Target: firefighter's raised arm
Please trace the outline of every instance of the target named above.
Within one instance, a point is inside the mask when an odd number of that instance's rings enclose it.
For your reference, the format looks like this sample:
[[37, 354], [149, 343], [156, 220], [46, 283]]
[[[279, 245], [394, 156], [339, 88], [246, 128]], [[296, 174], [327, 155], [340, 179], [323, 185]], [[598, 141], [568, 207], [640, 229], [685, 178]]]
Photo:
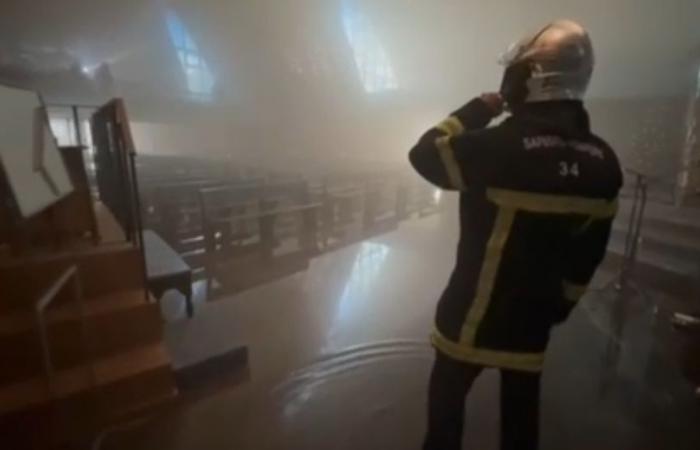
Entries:
[[465, 133], [483, 129], [495, 118], [503, 112], [503, 101], [499, 94], [485, 94], [478, 98], [475, 98], [432, 129], [425, 133], [409, 153], [410, 162], [418, 173], [427, 180], [441, 188], [448, 190], [464, 190], [467, 186], [467, 178], [461, 160], [456, 153], [462, 150], [460, 145], [455, 145], [456, 141], [466, 142]]

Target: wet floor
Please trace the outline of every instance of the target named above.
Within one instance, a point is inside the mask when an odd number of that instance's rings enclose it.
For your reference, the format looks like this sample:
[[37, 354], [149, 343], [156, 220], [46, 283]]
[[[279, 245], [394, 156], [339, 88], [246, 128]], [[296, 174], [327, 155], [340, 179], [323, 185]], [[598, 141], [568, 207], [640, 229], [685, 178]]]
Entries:
[[[435, 302], [448, 277], [453, 258], [456, 229], [453, 217], [439, 215], [404, 223], [398, 231], [316, 258], [308, 271], [229, 298], [199, 305], [195, 320], [171, 322], [165, 334], [179, 363], [191, 363], [206, 352], [224, 351], [234, 341], [247, 343], [250, 354], [250, 381], [189, 403], [155, 420], [105, 437], [103, 449], [234, 449], [238, 450], [419, 449], [424, 429], [424, 409], [432, 352], [427, 341]], [[654, 301], [629, 294], [621, 304], [613, 291], [590, 293], [568, 322], [554, 333], [543, 376], [542, 449], [700, 449], [700, 405], [692, 395], [692, 387], [682, 378], [669, 337], [671, 332], [662, 314], [655, 314]], [[498, 372], [488, 370], [479, 378], [468, 401], [465, 449], [495, 449], [498, 445]], [[601, 274], [596, 285], [603, 286], [610, 277]]]

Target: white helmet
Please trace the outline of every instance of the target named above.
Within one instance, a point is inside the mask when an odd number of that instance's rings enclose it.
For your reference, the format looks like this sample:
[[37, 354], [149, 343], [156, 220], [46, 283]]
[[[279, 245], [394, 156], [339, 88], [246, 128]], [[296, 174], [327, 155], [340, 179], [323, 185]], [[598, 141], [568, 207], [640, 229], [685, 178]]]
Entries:
[[501, 63], [506, 66], [501, 89], [502, 95], [510, 105], [527, 102], [539, 102], [557, 100], [571, 100], [582, 99], [586, 92], [593, 72], [594, 56], [591, 40], [586, 30], [578, 23], [568, 20], [558, 20], [548, 25], [533, 36], [528, 36], [512, 46], [501, 59]]

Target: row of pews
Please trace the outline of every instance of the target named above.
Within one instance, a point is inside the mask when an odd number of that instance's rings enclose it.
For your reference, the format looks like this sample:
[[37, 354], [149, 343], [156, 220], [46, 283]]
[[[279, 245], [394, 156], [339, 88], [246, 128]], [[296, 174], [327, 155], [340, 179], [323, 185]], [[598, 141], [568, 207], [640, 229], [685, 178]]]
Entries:
[[416, 214], [424, 215], [436, 211], [439, 205], [435, 189], [410, 174], [397, 171], [354, 171], [307, 175], [251, 169], [235, 169], [226, 161], [207, 161], [165, 156], [141, 156], [137, 165], [144, 228], [154, 230], [191, 266], [195, 280], [206, 279], [209, 293], [239, 291], [307, 268], [310, 261], [316, 255], [396, 228], [400, 222]]

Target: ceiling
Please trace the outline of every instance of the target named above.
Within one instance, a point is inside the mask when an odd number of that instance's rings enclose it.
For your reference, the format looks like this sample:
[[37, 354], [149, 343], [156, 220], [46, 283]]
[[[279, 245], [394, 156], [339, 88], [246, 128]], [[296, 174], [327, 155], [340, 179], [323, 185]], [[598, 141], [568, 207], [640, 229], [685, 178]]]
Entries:
[[677, 95], [687, 93], [695, 81], [700, 54], [700, 3], [696, 0], [586, 0], [509, 0], [497, 1], [475, 0], [146, 0], [33, 0], [5, 0], [0, 18], [0, 77], [8, 70], [21, 77], [67, 70], [77, 65], [90, 69], [107, 62], [115, 80], [128, 88], [149, 90], [155, 87], [178, 96], [184, 88], [181, 71], [168, 38], [165, 18], [168, 11], [174, 12], [188, 28], [217, 79], [220, 90], [234, 99], [252, 94], [277, 96], [281, 90], [292, 90], [289, 71], [312, 82], [320, 96], [359, 86], [357, 72], [343, 28], [342, 13], [348, 6], [362, 13], [393, 67], [401, 91], [419, 96], [463, 96], [498, 87], [500, 72], [495, 60], [510, 42], [556, 18], [573, 18], [589, 28], [596, 47], [598, 66], [592, 89], [596, 97]]

